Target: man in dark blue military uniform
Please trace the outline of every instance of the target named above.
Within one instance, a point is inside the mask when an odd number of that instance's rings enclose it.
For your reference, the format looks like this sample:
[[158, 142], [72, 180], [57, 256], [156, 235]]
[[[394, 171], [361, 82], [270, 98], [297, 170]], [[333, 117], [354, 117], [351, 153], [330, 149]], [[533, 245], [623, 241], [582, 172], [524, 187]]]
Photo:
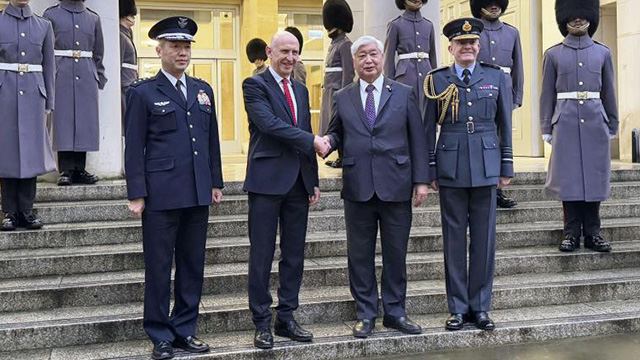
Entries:
[[[480, 48], [479, 39], [484, 25], [479, 19], [463, 18], [448, 23], [442, 32], [450, 39], [449, 51], [455, 59], [454, 65], [433, 70], [425, 80], [425, 94], [429, 99], [424, 121], [428, 138], [431, 178], [437, 178], [432, 184], [433, 189], [439, 189], [444, 243], [444, 251], [448, 305], [451, 315], [445, 323], [448, 330], [458, 330], [462, 328], [466, 317], [480, 329], [491, 330], [496, 326], [488, 315], [491, 303], [495, 250], [496, 206], [496, 187], [506, 187], [513, 176], [512, 132], [511, 115], [513, 104], [511, 91], [503, 71], [495, 65], [482, 64], [476, 61]], [[470, 232], [469, 263], [467, 267], [467, 226]], [[440, 125], [441, 133], [436, 147], [436, 123]]]
[[[155, 77], [134, 82], [127, 93], [125, 166], [126, 170], [129, 207], [135, 216], [142, 216], [144, 258], [146, 267], [145, 278], [145, 301], [143, 327], [154, 344], [153, 359], [168, 359], [173, 357], [173, 347], [178, 347], [190, 352], [207, 352], [210, 346], [195, 337], [203, 281], [205, 246], [210, 204], [221, 202], [223, 184], [217, 122], [212, 89], [206, 82], [185, 75], [191, 56], [191, 45], [198, 27], [193, 20], [183, 17], [173, 17], [161, 21], [150, 29], [149, 37], [159, 41], [156, 51], [162, 62], [162, 69]], [[174, 289], [175, 305], [169, 316], [171, 272], [174, 252], [176, 265]]]

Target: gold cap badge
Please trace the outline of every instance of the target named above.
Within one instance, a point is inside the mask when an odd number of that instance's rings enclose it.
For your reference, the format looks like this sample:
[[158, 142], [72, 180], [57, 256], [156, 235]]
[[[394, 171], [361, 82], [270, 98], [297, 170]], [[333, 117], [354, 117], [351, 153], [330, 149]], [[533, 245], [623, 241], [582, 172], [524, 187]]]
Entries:
[[472, 29], [472, 25], [468, 22], [470, 21], [465, 21], [464, 26], [463, 24], [462, 30], [466, 32], [470, 32]]

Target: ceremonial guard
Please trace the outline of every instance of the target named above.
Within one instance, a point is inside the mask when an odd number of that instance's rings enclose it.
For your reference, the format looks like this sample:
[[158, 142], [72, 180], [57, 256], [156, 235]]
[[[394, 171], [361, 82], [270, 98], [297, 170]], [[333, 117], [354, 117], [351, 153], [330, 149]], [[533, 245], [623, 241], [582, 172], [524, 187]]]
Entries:
[[[434, 190], [439, 188], [443, 235], [447, 296], [450, 315], [446, 322], [447, 330], [460, 330], [466, 320], [473, 322], [479, 329], [494, 330], [494, 324], [487, 314], [491, 306], [495, 251], [496, 213], [496, 187], [506, 187], [513, 175], [512, 136], [511, 116], [513, 103], [507, 77], [499, 67], [478, 62], [479, 39], [484, 25], [479, 19], [463, 18], [448, 22], [443, 31], [450, 41], [449, 50], [456, 62], [452, 65], [433, 70], [425, 79], [425, 92], [429, 99], [424, 121], [430, 150], [429, 158]], [[435, 147], [436, 123], [440, 125], [440, 137]], [[469, 248], [469, 259], [467, 263], [467, 227], [470, 235]]]
[[618, 131], [618, 114], [615, 90], [615, 78], [611, 50], [603, 44], [593, 41], [591, 37], [597, 30], [599, 19], [599, 0], [556, 0], [556, 17], [561, 33], [566, 37], [562, 42], [548, 49], [544, 55], [542, 88], [540, 104], [541, 127], [544, 140], [553, 146], [545, 187], [547, 193], [563, 202], [564, 216], [564, 239], [560, 246], [560, 251], [574, 251], [580, 248], [580, 236], [584, 235], [584, 246], [595, 251], [611, 251], [611, 245], [600, 236], [599, 203], [610, 196], [610, 140]]
[[0, 120], [0, 172], [3, 212], [2, 231], [10, 231], [22, 226], [28, 229], [36, 229], [41, 227], [42, 223], [32, 211], [36, 192], [36, 177], [55, 170], [55, 162], [46, 128], [46, 113], [50, 112], [54, 107], [54, 88], [55, 62], [53, 50], [53, 32], [50, 22], [34, 14], [29, 6], [30, 0], [10, 0], [9, 4], [0, 13], [0, 108], [2, 112]]
[[265, 41], [259, 38], [254, 38], [247, 43], [246, 49], [246, 53], [249, 61], [256, 66], [252, 73], [254, 76], [261, 73], [265, 71], [268, 67], [265, 62], [267, 59], [266, 49], [267, 45]]
[[134, 0], [119, 0], [120, 24], [120, 53], [121, 75], [121, 98], [123, 127], [124, 125], [124, 116], [126, 108], [126, 92], [132, 83], [138, 79], [137, 51], [133, 39], [132, 27], [135, 25], [135, 18], [137, 14], [137, 8]]
[[299, 58], [294, 67], [293, 73], [292, 74], [292, 78], [297, 80], [306, 86], [306, 79], [307, 73], [304, 64], [300, 58], [301, 57], [304, 43], [304, 39], [302, 34], [298, 28], [294, 27], [288, 27], [284, 30], [294, 35], [297, 39], [299, 43], [299, 52], [298, 54]]
[[99, 127], [98, 90], [103, 89], [107, 81], [103, 64], [104, 46], [101, 23], [99, 15], [86, 7], [83, 0], [60, 0], [60, 3], [45, 10], [43, 16], [52, 22], [55, 36], [56, 78], [56, 105], [52, 123], [53, 149], [58, 152], [58, 166], [60, 173], [58, 185], [65, 186], [73, 183], [86, 184], [93, 184], [98, 181], [98, 177], [85, 171], [87, 151], [99, 151]]
[[427, 103], [423, 88], [424, 80], [429, 71], [437, 67], [436, 46], [436, 40], [437, 34], [431, 21], [422, 16], [421, 11], [422, 6], [429, 0], [395, 0], [397, 7], [401, 10], [405, 10], [403, 14], [392, 20], [388, 24], [385, 45], [384, 73], [386, 77], [411, 86], [414, 90], [416, 97], [420, 102], [420, 109], [423, 114]]
[[[480, 39], [480, 52], [478, 56], [478, 61], [499, 66], [506, 74], [508, 84], [512, 90], [514, 109], [521, 107], [523, 100], [524, 75], [522, 51], [519, 31], [513, 26], [503, 22], [499, 19], [505, 12], [509, 4], [509, 0], [470, 0], [471, 11], [474, 17], [480, 19], [485, 26]], [[497, 189], [497, 205], [502, 208], [511, 208], [517, 204], [514, 200], [505, 196], [501, 189]]]
[[[163, 67], [155, 77], [134, 82], [127, 93], [125, 164], [129, 207], [134, 215], [142, 217], [142, 237], [145, 266], [145, 289], [143, 327], [154, 344], [153, 359], [168, 359], [174, 356], [174, 346], [194, 353], [207, 352], [210, 347], [195, 336], [202, 290], [209, 208], [212, 203], [221, 203], [223, 185], [218, 127], [212, 88], [203, 80], [188, 76], [184, 73], [191, 61], [191, 44], [197, 31], [197, 24], [187, 17], [171, 17], [158, 22], [149, 30], [149, 38], [158, 41], [157, 52]], [[175, 260], [174, 307], [170, 313], [171, 267]]]
[[[325, 29], [328, 31], [328, 35], [332, 40], [328, 50], [325, 66], [320, 124], [319, 133], [325, 134], [331, 121], [332, 116], [333, 94], [337, 91], [353, 83], [355, 74], [351, 52], [352, 43], [346, 34], [351, 32], [353, 28], [353, 15], [348, 3], [344, 0], [327, 0], [324, 5], [323, 10], [323, 21]], [[327, 161], [326, 165], [336, 168], [342, 167], [342, 149], [338, 149], [339, 156], [337, 160], [333, 161]]]

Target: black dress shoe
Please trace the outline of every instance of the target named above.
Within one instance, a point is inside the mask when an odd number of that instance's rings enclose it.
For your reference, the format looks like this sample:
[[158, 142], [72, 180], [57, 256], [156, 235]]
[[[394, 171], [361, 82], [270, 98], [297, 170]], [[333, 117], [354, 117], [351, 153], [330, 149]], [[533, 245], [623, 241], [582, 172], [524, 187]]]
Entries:
[[194, 336], [190, 336], [186, 337], [178, 337], [174, 340], [173, 345], [174, 347], [179, 348], [191, 353], [199, 353], [208, 352], [210, 349], [209, 345]]
[[602, 238], [600, 234], [590, 235], [585, 236], [584, 241], [584, 245], [585, 247], [597, 252], [607, 252], [611, 251], [611, 245]]
[[269, 349], [273, 348], [274, 344], [274, 339], [270, 329], [268, 328], [263, 328], [261, 329], [256, 329], [254, 339], [254, 346], [261, 349]]
[[445, 327], [447, 330], [456, 331], [462, 329], [464, 324], [464, 315], [462, 314], [458, 314], [452, 313], [447, 319], [445, 323]]
[[495, 329], [495, 325], [494, 323], [489, 317], [487, 312], [474, 312], [472, 316], [473, 319], [475, 324], [478, 329], [490, 331]]
[[413, 322], [405, 316], [401, 317], [394, 317], [385, 315], [383, 319], [383, 326], [388, 328], [392, 328], [400, 331], [406, 334], [420, 334], [422, 331], [421, 327]]
[[310, 342], [313, 338], [313, 334], [305, 330], [297, 324], [295, 320], [282, 321], [276, 318], [274, 327], [275, 333], [278, 336], [290, 338], [292, 340], [302, 342]]
[[342, 168], [342, 160], [343, 159], [339, 158], [334, 161], [327, 161], [326, 160], [325, 165], [329, 166], [333, 168]]
[[6, 213], [3, 219], [2, 224], [1, 230], [4, 231], [11, 231], [15, 230], [18, 226], [18, 213]]
[[152, 354], [152, 358], [156, 360], [169, 359], [174, 358], [174, 349], [169, 341], [162, 341], [156, 344], [155, 343]]
[[371, 335], [375, 327], [375, 319], [359, 319], [356, 323], [353, 328], [353, 333], [354, 337], [359, 338], [366, 338]]
[[94, 184], [99, 181], [99, 177], [88, 172], [84, 170], [80, 171], [75, 171], [73, 177], [73, 181], [74, 183], [83, 184], [87, 184], [89, 185]]
[[22, 226], [29, 230], [34, 230], [42, 228], [43, 224], [41, 220], [34, 213], [30, 211], [31, 212], [24, 212], [19, 214], [20, 216], [19, 220], [20, 224], [20, 226]]
[[578, 250], [580, 247], [580, 242], [579, 238], [572, 237], [568, 236], [567, 235], [559, 247], [559, 250], [563, 252], [572, 252]]
[[57, 182], [58, 187], [59, 186], [68, 186], [72, 184], [72, 179], [73, 177], [72, 172], [68, 171], [64, 171], [60, 173], [60, 176]]
[[498, 190], [497, 193], [497, 206], [501, 208], [511, 208], [513, 207], [518, 204], [512, 199], [507, 197], [503, 194], [502, 190]]

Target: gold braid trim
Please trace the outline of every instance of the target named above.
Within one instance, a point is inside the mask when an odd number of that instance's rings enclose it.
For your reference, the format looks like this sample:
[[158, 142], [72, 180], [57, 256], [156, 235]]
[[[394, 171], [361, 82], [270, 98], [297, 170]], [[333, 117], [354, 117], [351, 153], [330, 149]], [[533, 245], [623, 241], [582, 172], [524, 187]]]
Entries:
[[442, 125], [446, 117], [447, 110], [451, 105], [452, 113], [452, 124], [458, 119], [459, 107], [459, 91], [456, 85], [452, 84], [448, 87], [440, 94], [436, 94], [436, 92], [432, 74], [429, 74], [425, 79], [423, 86], [424, 92], [427, 97], [432, 100], [438, 100], [438, 108], [440, 115], [437, 124]]

